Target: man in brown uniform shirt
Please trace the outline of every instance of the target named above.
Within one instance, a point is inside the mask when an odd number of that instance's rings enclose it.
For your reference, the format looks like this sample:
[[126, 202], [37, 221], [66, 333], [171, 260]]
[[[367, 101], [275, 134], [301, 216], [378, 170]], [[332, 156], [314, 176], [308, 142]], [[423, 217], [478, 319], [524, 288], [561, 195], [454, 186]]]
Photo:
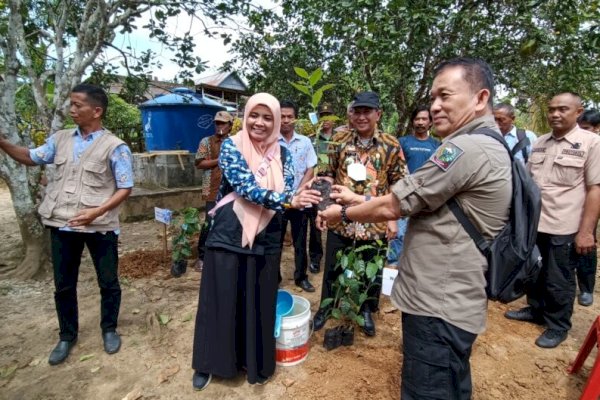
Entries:
[[585, 254], [596, 249], [593, 231], [597, 224], [600, 207], [600, 136], [577, 127], [577, 119], [583, 111], [581, 100], [577, 94], [563, 93], [551, 98], [548, 109], [548, 119], [552, 128], [552, 132], [542, 136], [534, 142], [528, 167], [542, 194], [542, 210], [538, 230], [537, 243], [543, 259], [542, 271], [537, 282], [528, 294], [528, 307], [506, 313], [506, 318], [546, 324], [547, 328], [535, 342], [539, 347], [554, 348], [566, 339], [571, 323], [576, 287], [574, 270], [578, 259], [577, 254]]
[[363, 203], [345, 209], [336, 204], [320, 214], [329, 224], [344, 219], [362, 222], [387, 220], [410, 216], [398, 273], [392, 291], [392, 301], [402, 311], [403, 357], [401, 396], [403, 400], [420, 399], [470, 399], [472, 390], [469, 358], [474, 340], [485, 328], [487, 305], [485, 272], [487, 268], [487, 261], [445, 203], [453, 196], [477, 228], [489, 240], [495, 237], [507, 223], [512, 190], [510, 156], [500, 142], [482, 134], [470, 134], [480, 128], [494, 129], [500, 135], [492, 114], [494, 79], [490, 68], [484, 61], [461, 57], [443, 63], [436, 69], [431, 94], [432, 100], [431, 111], [436, 132], [444, 139], [436, 153], [420, 168], [394, 185], [391, 194], [367, 201], [338, 186], [339, 193], [332, 195], [347, 204]]

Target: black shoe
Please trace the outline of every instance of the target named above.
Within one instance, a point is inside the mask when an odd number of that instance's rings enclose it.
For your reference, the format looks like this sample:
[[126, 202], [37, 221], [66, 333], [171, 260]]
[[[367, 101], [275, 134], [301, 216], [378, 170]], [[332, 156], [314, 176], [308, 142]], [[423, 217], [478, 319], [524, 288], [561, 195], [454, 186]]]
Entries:
[[593, 303], [593, 294], [588, 292], [581, 292], [578, 296], [578, 303], [583, 306], [591, 306]]
[[327, 351], [329, 351], [341, 346], [342, 344], [342, 333], [341, 326], [337, 326], [337, 327], [325, 330], [325, 332], [323, 345]]
[[305, 278], [305, 279], [299, 282], [296, 282], [296, 286], [297, 286], [303, 289], [304, 291], [309, 292], [315, 292], [315, 289], [313, 285], [309, 282], [308, 278]]
[[56, 365], [61, 363], [66, 360], [69, 355], [71, 349], [73, 348], [77, 341], [77, 339], [70, 341], [66, 341], [60, 340], [52, 351], [47, 362], [51, 365]]
[[104, 349], [106, 353], [111, 354], [117, 353], [119, 351], [121, 344], [121, 340], [119, 334], [114, 331], [106, 332], [102, 334], [104, 345]]
[[564, 330], [546, 329], [538, 338], [535, 343], [538, 346], [544, 348], [555, 348], [568, 337], [568, 331]]
[[320, 272], [320, 268], [319, 263], [311, 263], [309, 266], [309, 271], [314, 274], [316, 274]]
[[368, 310], [364, 310], [362, 313], [364, 320], [364, 324], [362, 327], [363, 332], [368, 336], [375, 336], [376, 333], [375, 324], [372, 318], [372, 313]]
[[208, 374], [202, 373], [195, 371], [192, 379], [193, 387], [195, 390], [200, 391], [206, 388], [210, 382], [212, 378], [212, 374]]
[[259, 385], [264, 385], [271, 379], [268, 377], [263, 377], [263, 376], [259, 374], [257, 377], [256, 384]]
[[328, 318], [327, 315], [328, 310], [326, 309], [319, 308], [313, 319], [313, 331], [318, 331], [323, 328]]
[[543, 319], [535, 314], [532, 307], [528, 306], [517, 310], [512, 310], [508, 311], [503, 315], [508, 319], [520, 321], [531, 322], [539, 325], [543, 325], [544, 323]]

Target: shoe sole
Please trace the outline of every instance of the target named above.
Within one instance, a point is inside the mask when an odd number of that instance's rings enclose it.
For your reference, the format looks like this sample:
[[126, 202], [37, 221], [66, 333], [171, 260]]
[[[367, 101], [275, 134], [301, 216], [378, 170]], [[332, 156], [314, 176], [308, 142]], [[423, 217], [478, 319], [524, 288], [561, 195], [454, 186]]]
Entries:
[[194, 390], [197, 391], [201, 391], [205, 389], [210, 383], [212, 379], [212, 374], [209, 374], [209, 377], [206, 383], [203, 387], [199, 388], [195, 386], [193, 386]]

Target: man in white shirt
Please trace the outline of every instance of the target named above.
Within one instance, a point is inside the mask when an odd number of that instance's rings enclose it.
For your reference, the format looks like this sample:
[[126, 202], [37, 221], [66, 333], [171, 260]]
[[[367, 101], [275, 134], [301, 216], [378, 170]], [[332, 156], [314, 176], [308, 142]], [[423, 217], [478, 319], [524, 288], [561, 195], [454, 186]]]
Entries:
[[537, 138], [536, 134], [530, 131], [517, 128], [514, 124], [515, 118], [514, 110], [513, 106], [507, 103], [499, 103], [494, 107], [493, 112], [495, 120], [509, 147], [513, 152], [515, 159], [518, 159], [527, 164], [528, 158], [531, 153], [533, 143]]

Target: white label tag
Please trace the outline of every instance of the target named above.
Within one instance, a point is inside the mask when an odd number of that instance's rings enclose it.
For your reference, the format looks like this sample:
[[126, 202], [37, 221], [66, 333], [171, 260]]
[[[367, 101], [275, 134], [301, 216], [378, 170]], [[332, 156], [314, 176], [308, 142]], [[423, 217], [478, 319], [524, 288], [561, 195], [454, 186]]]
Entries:
[[363, 164], [359, 163], [353, 163], [348, 165], [347, 170], [348, 176], [355, 181], [365, 181], [367, 176], [367, 170], [365, 166]]
[[398, 270], [396, 269], [384, 267], [383, 271], [382, 282], [382, 294], [389, 296], [391, 295], [393, 285], [394, 281], [398, 274]]
[[170, 224], [172, 219], [172, 211], [167, 209], [163, 209], [156, 207], [154, 208], [155, 212], [155, 220], [162, 223], [166, 224]]

